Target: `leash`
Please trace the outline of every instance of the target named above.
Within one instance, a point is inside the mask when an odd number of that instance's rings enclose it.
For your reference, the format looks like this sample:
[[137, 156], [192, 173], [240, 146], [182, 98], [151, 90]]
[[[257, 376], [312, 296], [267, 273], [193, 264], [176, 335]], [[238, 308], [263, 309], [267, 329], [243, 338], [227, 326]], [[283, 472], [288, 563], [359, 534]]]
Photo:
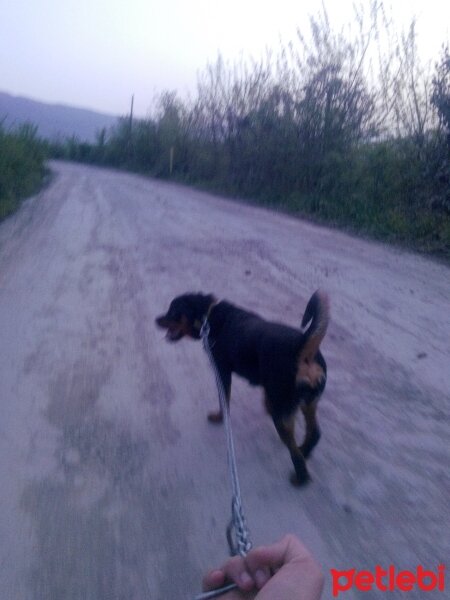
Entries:
[[[200, 336], [202, 340], [204, 349], [208, 357], [214, 373], [219, 396], [220, 406], [223, 414], [227, 443], [227, 454], [232, 490], [231, 519], [227, 529], [227, 539], [231, 556], [239, 555], [244, 557], [252, 547], [252, 543], [250, 539], [250, 534], [246, 524], [243, 512], [240, 487], [237, 468], [233, 436], [231, 426], [231, 421], [229, 407], [222, 381], [212, 354], [212, 347], [209, 340], [210, 328], [208, 320], [208, 316], [205, 316], [200, 332]], [[196, 596], [194, 600], [209, 600], [237, 588], [237, 584], [230, 584], [221, 588], [208, 592]]]

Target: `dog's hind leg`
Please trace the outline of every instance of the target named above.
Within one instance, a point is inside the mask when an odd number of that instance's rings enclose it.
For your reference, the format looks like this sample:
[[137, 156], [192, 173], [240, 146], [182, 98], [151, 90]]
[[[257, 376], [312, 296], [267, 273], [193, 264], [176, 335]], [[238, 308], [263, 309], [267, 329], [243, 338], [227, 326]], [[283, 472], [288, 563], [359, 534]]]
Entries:
[[285, 418], [272, 415], [273, 421], [280, 438], [289, 450], [295, 471], [295, 476], [291, 478], [291, 482], [295, 485], [305, 485], [310, 479], [305, 460], [300, 449], [296, 444], [294, 432], [295, 426], [295, 413], [292, 416]]
[[317, 422], [316, 413], [318, 398], [309, 404], [302, 405], [301, 408], [305, 421], [306, 429], [305, 437], [303, 443], [300, 447], [300, 451], [305, 459], [309, 457], [309, 456], [321, 437], [320, 429]]

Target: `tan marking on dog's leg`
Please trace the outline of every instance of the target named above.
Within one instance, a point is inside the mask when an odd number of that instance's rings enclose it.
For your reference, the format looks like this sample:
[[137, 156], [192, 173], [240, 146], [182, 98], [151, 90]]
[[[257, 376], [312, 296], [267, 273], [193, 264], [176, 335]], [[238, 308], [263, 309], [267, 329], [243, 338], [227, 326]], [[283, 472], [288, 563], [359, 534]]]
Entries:
[[274, 419], [274, 423], [280, 438], [289, 450], [295, 471], [295, 477], [291, 478], [291, 482], [296, 485], [302, 485], [308, 482], [310, 478], [303, 455], [300, 449], [296, 444], [294, 431], [295, 429], [295, 414], [290, 417], [283, 419]]
[[209, 412], [207, 416], [208, 421], [215, 424], [219, 424], [223, 422], [223, 414], [221, 410], [217, 411]]
[[[216, 424], [219, 424], [223, 422], [224, 415], [221, 407], [220, 396], [220, 391], [218, 386], [219, 404], [219, 411], [212, 411], [208, 413], [207, 417], [209, 422]], [[225, 396], [228, 407], [230, 403], [231, 389], [231, 378], [229, 384], [222, 384], [224, 387]]]
[[316, 399], [311, 404], [302, 406], [301, 409], [305, 420], [306, 430], [303, 443], [300, 449], [305, 458], [308, 457], [312, 450], [318, 442], [320, 438], [320, 430], [317, 421], [316, 414], [318, 399]]
[[291, 453], [298, 454], [298, 448], [295, 439], [295, 417], [293, 416], [286, 419], [282, 419], [279, 426], [277, 426], [277, 430], [279, 434], [281, 439]]

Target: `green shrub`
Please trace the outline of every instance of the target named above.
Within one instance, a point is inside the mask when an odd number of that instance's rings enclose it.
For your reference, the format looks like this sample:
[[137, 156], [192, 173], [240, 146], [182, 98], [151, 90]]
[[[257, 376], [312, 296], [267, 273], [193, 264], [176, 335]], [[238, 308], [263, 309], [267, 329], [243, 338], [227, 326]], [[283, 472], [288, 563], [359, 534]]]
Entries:
[[35, 192], [41, 184], [45, 173], [44, 163], [45, 157], [44, 146], [38, 139], [36, 135], [36, 128], [28, 124], [21, 126], [16, 132], [5, 132], [0, 126], [0, 220], [12, 213], [18, 206], [21, 200]]

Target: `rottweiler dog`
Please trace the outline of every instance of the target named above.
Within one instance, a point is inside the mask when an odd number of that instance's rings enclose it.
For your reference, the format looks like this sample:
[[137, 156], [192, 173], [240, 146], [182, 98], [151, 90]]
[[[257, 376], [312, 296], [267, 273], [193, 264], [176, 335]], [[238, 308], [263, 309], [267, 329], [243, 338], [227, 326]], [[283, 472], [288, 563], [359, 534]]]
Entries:
[[[325, 335], [329, 321], [329, 298], [322, 290], [316, 290], [307, 304], [300, 329], [265, 320], [258, 315], [238, 307], [224, 300], [218, 301], [212, 294], [188, 293], [173, 299], [166, 314], [156, 318], [156, 324], [167, 331], [166, 336], [168, 341], [175, 342], [186, 336], [198, 340], [204, 319], [208, 319], [210, 328], [209, 341], [212, 354], [228, 400], [230, 396], [232, 373], [242, 376], [251, 384], [262, 386], [266, 408], [281, 439], [288, 449], [296, 472], [291, 479], [294, 485], [303, 485], [310, 480], [305, 460], [319, 441], [321, 435], [316, 416], [317, 403], [326, 385], [327, 367], [319, 347]], [[303, 443], [299, 448], [295, 439], [295, 415], [299, 407], [305, 419], [306, 431]], [[223, 416], [220, 411], [208, 414], [208, 420], [221, 423]]]

